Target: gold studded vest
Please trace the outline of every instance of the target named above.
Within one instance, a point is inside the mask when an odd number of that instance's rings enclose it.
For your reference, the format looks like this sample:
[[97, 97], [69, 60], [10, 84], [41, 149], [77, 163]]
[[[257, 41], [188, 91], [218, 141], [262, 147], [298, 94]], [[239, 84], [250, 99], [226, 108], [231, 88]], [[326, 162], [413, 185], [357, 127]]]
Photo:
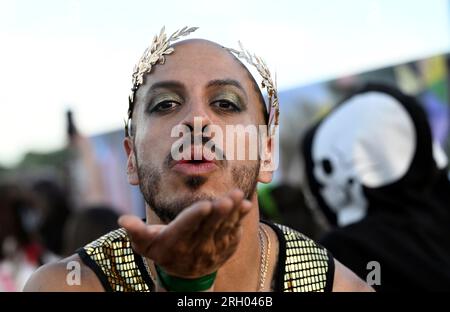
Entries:
[[[299, 232], [282, 225], [265, 222], [277, 233], [279, 245], [278, 263], [272, 289], [281, 292], [318, 292], [331, 291], [333, 283], [334, 271], [334, 259], [326, 249]], [[93, 270], [101, 282], [106, 291], [131, 291], [146, 292], [154, 290], [154, 285], [146, 270], [141, 256], [135, 253], [131, 247], [131, 243], [124, 229], [118, 229], [103, 236], [78, 250], [79, 255], [84, 263]]]

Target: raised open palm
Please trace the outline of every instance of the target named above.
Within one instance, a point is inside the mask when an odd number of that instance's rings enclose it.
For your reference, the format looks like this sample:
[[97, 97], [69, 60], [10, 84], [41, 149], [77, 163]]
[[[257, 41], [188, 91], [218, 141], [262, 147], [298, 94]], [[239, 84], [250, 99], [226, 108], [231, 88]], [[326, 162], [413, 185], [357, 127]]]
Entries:
[[148, 225], [136, 216], [126, 215], [119, 218], [119, 224], [126, 229], [130, 237], [132, 245], [136, 252], [152, 260], [170, 275], [186, 278], [197, 278], [211, 273], [218, 270], [236, 250], [240, 240], [242, 230], [241, 225], [242, 218], [251, 210], [251, 202], [245, 199], [242, 190], [233, 190], [228, 194], [213, 201], [199, 201], [183, 210], [169, 225]]

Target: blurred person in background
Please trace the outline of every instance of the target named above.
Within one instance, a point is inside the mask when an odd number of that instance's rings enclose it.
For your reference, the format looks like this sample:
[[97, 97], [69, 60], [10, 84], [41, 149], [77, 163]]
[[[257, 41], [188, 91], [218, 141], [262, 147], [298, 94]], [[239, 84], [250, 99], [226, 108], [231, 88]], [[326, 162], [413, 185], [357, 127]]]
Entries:
[[63, 255], [69, 256], [88, 243], [109, 232], [118, 228], [117, 221], [118, 217], [117, 208], [111, 204], [110, 198], [113, 194], [108, 194], [108, 190], [104, 182], [103, 170], [90, 138], [81, 133], [76, 125], [72, 111], [69, 110], [66, 115], [67, 124], [68, 146], [70, 152], [70, 185], [71, 201], [74, 206], [74, 210], [68, 219], [64, 227], [63, 244]]
[[367, 279], [372, 269], [377, 269], [370, 276], [374, 278], [372, 286], [377, 290], [388, 291], [411, 290], [450, 290], [450, 188], [447, 158], [438, 143], [434, 142], [426, 114], [415, 98], [406, 95], [395, 88], [379, 84], [369, 84], [348, 97], [307, 133], [303, 145], [308, 184], [306, 191], [316, 207], [320, 208], [334, 228], [320, 240], [334, 255], [363, 279]]
[[69, 110], [66, 115], [67, 125], [68, 148], [71, 156], [69, 161], [70, 165], [70, 191], [71, 201], [76, 210], [85, 209], [93, 205], [103, 205], [109, 202], [102, 175], [102, 167], [97, 159], [93, 145], [89, 138], [81, 133], [76, 125], [72, 112]]
[[95, 206], [92, 206], [73, 213], [68, 220], [65, 226], [64, 233], [64, 255], [67, 256], [72, 255], [78, 249], [109, 232], [118, 228], [117, 221], [119, 216], [112, 207], [105, 205], [99, 205]]
[[39, 226], [41, 213], [32, 200], [32, 194], [13, 184], [2, 184], [0, 187], [0, 291], [21, 291], [26, 281], [33, 272], [40, 266], [46, 263], [57, 260], [53, 254], [47, 251], [45, 247], [39, 240]]
[[39, 180], [32, 185], [32, 193], [35, 204], [38, 209], [40, 218], [39, 220], [38, 227], [39, 235], [43, 245], [52, 252], [57, 255], [62, 255], [62, 247], [63, 243], [62, 239], [64, 226], [71, 212], [71, 208], [68, 199], [68, 194], [55, 182], [48, 180]]

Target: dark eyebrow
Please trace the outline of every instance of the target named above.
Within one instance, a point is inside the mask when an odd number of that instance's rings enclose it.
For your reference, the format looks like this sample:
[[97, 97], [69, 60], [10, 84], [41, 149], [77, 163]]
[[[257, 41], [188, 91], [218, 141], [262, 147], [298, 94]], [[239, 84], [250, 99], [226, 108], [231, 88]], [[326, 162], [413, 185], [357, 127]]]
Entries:
[[156, 89], [162, 88], [171, 89], [178, 89], [185, 90], [186, 88], [184, 84], [178, 81], [174, 80], [169, 80], [165, 81], [161, 81], [153, 83], [149, 89], [148, 92], [149, 93], [155, 90]]
[[233, 86], [239, 89], [247, 96], [247, 93], [246, 93], [244, 88], [243, 87], [237, 80], [229, 79], [219, 79], [215, 80], [208, 81], [207, 88], [214, 87], [229, 86]]

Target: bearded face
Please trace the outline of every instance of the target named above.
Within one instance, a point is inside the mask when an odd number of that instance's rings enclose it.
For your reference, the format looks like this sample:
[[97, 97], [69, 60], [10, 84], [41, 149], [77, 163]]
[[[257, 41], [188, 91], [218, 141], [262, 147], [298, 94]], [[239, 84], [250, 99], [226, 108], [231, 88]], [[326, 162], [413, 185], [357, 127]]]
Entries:
[[[190, 175], [180, 176], [181, 183], [188, 192], [183, 192], [182, 195], [174, 194], [168, 197], [164, 191], [164, 172], [168, 172], [172, 169], [169, 164], [174, 161], [170, 153], [166, 158], [162, 170], [156, 166], [150, 163], [144, 164], [138, 162], [138, 174], [140, 182], [139, 186], [146, 202], [163, 222], [167, 223], [173, 220], [183, 209], [200, 200], [213, 200], [216, 194], [208, 191], [201, 187], [209, 182], [215, 182], [206, 175]], [[231, 170], [231, 184], [232, 188], [239, 188], [244, 192], [245, 197], [249, 199], [255, 191], [259, 172], [259, 164], [234, 164], [232, 168], [227, 168], [229, 164], [225, 161], [221, 161], [219, 168], [222, 170]]]
[[[234, 188], [240, 188], [247, 198], [252, 198], [258, 181], [270, 182], [271, 172], [260, 172], [260, 157], [250, 158], [249, 152], [244, 159], [237, 156], [240, 150], [249, 151], [251, 142], [248, 138], [241, 141], [228, 137], [204, 133], [206, 128], [213, 125], [225, 135], [227, 126], [257, 126], [265, 123], [261, 107], [260, 99], [248, 74], [237, 60], [227, 51], [219, 46], [206, 41], [195, 41], [178, 45], [164, 65], [156, 66], [136, 93], [136, 104], [133, 119], [135, 129], [132, 138], [126, 138], [125, 145], [128, 155], [128, 175], [130, 183], [139, 186], [147, 204], [161, 220], [166, 223], [174, 219], [182, 210], [198, 200], [211, 199], [224, 195]], [[185, 153], [188, 157], [176, 158], [173, 154], [173, 148], [179, 138], [173, 135], [173, 128], [182, 125], [190, 129], [192, 138], [201, 137], [198, 142], [192, 139], [193, 144]], [[212, 153], [220, 149], [225, 156], [221, 159], [206, 157], [204, 150], [209, 141], [217, 142], [219, 149], [212, 148]], [[196, 122], [201, 122], [200, 132], [194, 128]]]

